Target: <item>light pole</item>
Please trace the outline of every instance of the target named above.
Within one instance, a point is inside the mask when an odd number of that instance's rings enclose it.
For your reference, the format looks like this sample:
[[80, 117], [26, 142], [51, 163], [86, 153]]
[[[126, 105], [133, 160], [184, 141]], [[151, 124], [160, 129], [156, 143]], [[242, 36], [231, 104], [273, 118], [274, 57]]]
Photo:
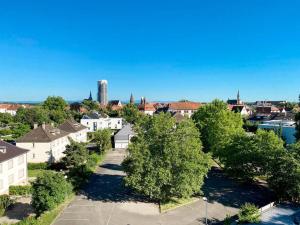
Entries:
[[208, 224], [207, 221], [207, 206], [208, 202], [207, 204], [208, 199], [205, 197], [203, 197], [203, 199], [205, 203], [205, 209], [206, 207], [205, 212], [205, 224], [207, 225]]

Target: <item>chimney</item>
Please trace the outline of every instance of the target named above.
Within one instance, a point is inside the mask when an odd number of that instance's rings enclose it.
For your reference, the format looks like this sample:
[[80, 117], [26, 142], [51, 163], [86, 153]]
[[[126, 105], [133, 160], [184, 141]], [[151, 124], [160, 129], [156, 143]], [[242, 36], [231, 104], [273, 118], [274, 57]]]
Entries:
[[6, 146], [0, 146], [0, 152], [2, 153], [6, 153]]
[[37, 129], [38, 128], [38, 124], [36, 123], [34, 123], [34, 129]]
[[45, 122], [43, 122], [42, 127], [44, 130], [46, 127], [46, 126]]

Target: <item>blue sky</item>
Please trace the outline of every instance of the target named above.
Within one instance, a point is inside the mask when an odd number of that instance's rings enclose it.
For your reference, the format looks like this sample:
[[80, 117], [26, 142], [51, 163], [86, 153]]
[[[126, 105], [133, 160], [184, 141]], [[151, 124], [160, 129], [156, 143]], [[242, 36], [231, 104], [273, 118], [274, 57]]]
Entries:
[[29, 0], [25, 1], [3, 0], [0, 4], [0, 101], [42, 100], [49, 95], [60, 95], [69, 100], [77, 100], [87, 97], [90, 89], [96, 97], [96, 80], [107, 79], [109, 83], [109, 99], [129, 100], [131, 91], [137, 99], [144, 95], [149, 100], [172, 100], [187, 99], [199, 101], [209, 101], [215, 98], [225, 99], [234, 97], [239, 88], [242, 98], [247, 101], [277, 99], [297, 100], [300, 90], [300, 0], [184, 0], [109, 0], [68, 0]]

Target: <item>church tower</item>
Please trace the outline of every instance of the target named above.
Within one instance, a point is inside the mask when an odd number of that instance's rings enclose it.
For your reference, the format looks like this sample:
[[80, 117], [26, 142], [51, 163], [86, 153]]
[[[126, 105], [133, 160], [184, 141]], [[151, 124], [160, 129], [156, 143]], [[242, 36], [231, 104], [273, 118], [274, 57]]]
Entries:
[[242, 103], [240, 99], [240, 93], [238, 89], [237, 98], [237, 105], [241, 105]]
[[130, 100], [130, 104], [134, 104], [134, 98], [132, 93], [131, 92]]

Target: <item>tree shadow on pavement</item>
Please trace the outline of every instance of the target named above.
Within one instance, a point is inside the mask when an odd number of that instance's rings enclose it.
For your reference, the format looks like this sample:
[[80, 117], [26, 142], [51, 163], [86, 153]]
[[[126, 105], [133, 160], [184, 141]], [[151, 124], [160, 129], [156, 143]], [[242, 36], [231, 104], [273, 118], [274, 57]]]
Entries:
[[89, 199], [97, 201], [110, 202], [126, 202], [130, 201], [137, 202], [152, 202], [151, 200], [143, 196], [139, 195], [135, 193], [130, 189], [125, 187], [123, 180], [124, 176], [120, 175], [100, 174], [93, 174], [90, 179], [88, 184], [87, 184], [80, 193], [84, 195]]
[[275, 196], [273, 192], [265, 186], [261, 184], [249, 183], [240, 183], [232, 179], [228, 178], [220, 168], [213, 167], [209, 173], [202, 188], [203, 193], [207, 197], [209, 202], [217, 202], [224, 205], [224, 206], [238, 208], [246, 202], [253, 203], [258, 206], [261, 207], [275, 200]]
[[109, 170], [123, 171], [123, 169], [121, 165], [106, 163], [108, 164], [104, 164], [100, 166], [100, 168], [111, 169]]

